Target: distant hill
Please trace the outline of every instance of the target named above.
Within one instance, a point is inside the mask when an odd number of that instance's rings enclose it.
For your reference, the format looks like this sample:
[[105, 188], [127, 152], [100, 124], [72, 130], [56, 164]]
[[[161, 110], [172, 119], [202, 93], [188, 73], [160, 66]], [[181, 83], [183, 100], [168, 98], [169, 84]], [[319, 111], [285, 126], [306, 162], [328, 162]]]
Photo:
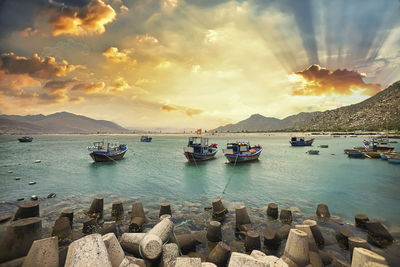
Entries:
[[281, 120], [256, 114], [252, 115], [247, 119], [241, 121], [235, 124], [229, 124], [209, 131], [214, 132], [244, 132], [285, 131], [337, 131], [360, 130], [373, 130], [400, 129], [400, 80], [384, 90], [362, 102], [356, 104], [322, 112], [301, 113], [287, 117]]
[[35, 133], [51, 133], [55, 134], [66, 133], [120, 133], [127, 132], [130, 131], [112, 122], [104, 120], [95, 120], [87, 117], [66, 112], [60, 112], [45, 116], [41, 114], [37, 115], [17, 116], [19, 115], [0, 115], [0, 133], [32, 134]]

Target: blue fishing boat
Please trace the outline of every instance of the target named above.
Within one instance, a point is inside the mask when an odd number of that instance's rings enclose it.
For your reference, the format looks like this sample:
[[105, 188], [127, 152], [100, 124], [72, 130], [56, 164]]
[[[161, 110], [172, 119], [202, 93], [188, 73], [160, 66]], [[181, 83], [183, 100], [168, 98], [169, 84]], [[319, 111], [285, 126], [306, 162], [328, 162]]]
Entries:
[[254, 146], [250, 146], [250, 142], [236, 142], [232, 143], [228, 143], [226, 149], [223, 150], [224, 154], [224, 155], [228, 160], [229, 162], [233, 163], [237, 163], [250, 161], [257, 160], [259, 157], [263, 149], [260, 145]]
[[358, 151], [355, 151], [347, 153], [348, 157], [351, 158], [364, 158], [365, 156], [362, 152]]
[[94, 141], [93, 146], [88, 147], [88, 150], [92, 152], [89, 154], [95, 162], [102, 162], [115, 161], [121, 159], [125, 154], [128, 149], [128, 148], [125, 144], [121, 144], [115, 143], [114, 144], [110, 143], [105, 144], [104, 140], [100, 142], [95, 142]]
[[292, 146], [311, 146], [314, 141], [314, 138], [307, 140], [306, 141], [304, 137], [292, 137], [290, 141], [289, 141]]
[[152, 141], [152, 137], [146, 136], [141, 136], [141, 137], [140, 141], [143, 142], [151, 142]]
[[197, 137], [189, 137], [188, 144], [184, 149], [184, 154], [190, 163], [191, 162], [204, 161], [209, 160], [215, 156], [218, 151], [218, 147], [217, 144], [214, 144], [208, 145], [209, 138]]

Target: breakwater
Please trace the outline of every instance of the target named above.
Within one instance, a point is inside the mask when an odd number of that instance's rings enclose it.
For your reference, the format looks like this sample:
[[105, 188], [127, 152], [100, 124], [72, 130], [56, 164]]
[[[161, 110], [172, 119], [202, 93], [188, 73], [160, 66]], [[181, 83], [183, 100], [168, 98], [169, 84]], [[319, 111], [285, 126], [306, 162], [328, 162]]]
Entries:
[[[389, 266], [396, 266], [400, 265], [399, 254], [400, 248], [398, 242], [399, 234], [390, 230], [386, 232], [387, 227], [375, 221], [373, 215], [366, 216], [356, 215], [354, 222], [346, 222], [332, 213], [326, 205], [315, 205], [315, 215], [307, 216], [301, 213], [300, 209], [292, 207], [281, 207], [273, 203], [260, 207], [245, 206], [245, 203], [215, 200], [206, 205], [190, 202], [170, 203], [166, 201], [141, 203], [140, 199], [134, 198], [117, 201], [111, 197], [94, 197], [91, 203], [78, 206], [68, 206], [68, 200], [61, 201], [57, 206], [46, 207], [47, 200], [22, 203], [17, 206], [7, 203], [0, 206], [8, 205], [8, 212], [14, 211], [12, 220], [0, 225], [3, 232], [1, 244], [23, 242], [13, 237], [4, 240], [4, 235], [19, 221], [32, 220], [25, 223], [32, 225], [38, 225], [40, 220], [40, 227], [27, 227], [28, 244], [37, 239], [58, 236], [60, 262], [64, 261], [73, 241], [82, 240], [83, 244], [93, 242], [81, 238], [96, 233], [105, 234], [113, 232], [121, 244], [125, 255], [144, 259], [156, 267], [164, 258], [162, 252], [147, 251], [145, 246], [139, 254], [134, 244], [138, 245], [146, 233], [155, 233], [162, 236], [161, 251], [166, 243], [177, 244], [179, 252], [204, 262], [209, 261], [216, 263], [220, 266], [235, 262], [245, 261], [246, 265], [230, 265], [235, 266], [251, 266], [253, 260], [232, 252], [251, 254], [252, 250], [262, 251], [265, 255], [273, 255], [276, 262], [280, 258], [286, 262], [295, 261], [299, 266], [311, 260], [320, 262], [328, 266], [351, 263], [351, 249], [355, 247], [367, 247], [385, 258]], [[305, 243], [309, 252], [307, 257], [298, 258], [296, 248], [290, 249], [290, 243]], [[161, 234], [164, 230], [152, 230], [165, 218], [170, 219], [165, 233]], [[301, 234], [293, 233], [295, 229], [309, 235], [304, 239]], [[159, 243], [156, 238], [147, 240], [153, 245]], [[25, 244], [23, 251], [28, 254], [29, 246]], [[89, 237], [100, 243], [99, 238]], [[18, 257], [24, 256], [19, 252]], [[296, 239], [306, 240], [300, 242]], [[135, 219], [139, 217], [143, 220]]]

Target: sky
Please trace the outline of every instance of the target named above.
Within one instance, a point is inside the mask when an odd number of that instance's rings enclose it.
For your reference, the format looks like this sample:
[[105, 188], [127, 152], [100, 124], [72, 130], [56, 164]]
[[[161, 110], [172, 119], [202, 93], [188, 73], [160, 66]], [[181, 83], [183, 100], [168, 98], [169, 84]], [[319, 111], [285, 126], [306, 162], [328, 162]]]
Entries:
[[229, 123], [235, 123], [257, 113], [270, 117], [282, 118], [301, 112], [323, 111], [360, 102], [384, 89], [400, 78], [400, 0], [247, 0], [38, 0], [0, 0], [0, 113], [23, 115], [66, 111], [99, 119], [107, 119], [129, 128], [197, 128], [210, 129]]

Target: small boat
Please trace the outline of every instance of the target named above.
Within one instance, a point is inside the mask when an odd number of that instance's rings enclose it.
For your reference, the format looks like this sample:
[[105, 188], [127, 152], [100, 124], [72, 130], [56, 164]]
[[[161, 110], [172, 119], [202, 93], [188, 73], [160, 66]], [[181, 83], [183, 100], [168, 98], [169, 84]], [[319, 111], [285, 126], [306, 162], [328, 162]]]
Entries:
[[400, 164], [400, 153], [391, 153], [387, 155], [387, 158], [388, 162], [393, 163]]
[[307, 153], [311, 155], [318, 155], [319, 154], [319, 150], [308, 150]]
[[33, 137], [25, 136], [24, 137], [18, 138], [19, 142], [32, 142], [33, 141]]
[[189, 162], [204, 161], [208, 160], [214, 157], [218, 151], [218, 147], [217, 144], [214, 144], [208, 145], [209, 138], [197, 137], [189, 137], [188, 144], [184, 149], [184, 154], [186, 158], [187, 158]]
[[128, 149], [128, 148], [125, 144], [121, 144], [115, 143], [114, 144], [110, 143], [105, 144], [104, 140], [100, 142], [94, 142], [92, 146], [87, 149], [92, 152], [89, 154], [95, 162], [102, 162], [115, 161], [121, 159], [125, 154]]
[[260, 145], [254, 146], [250, 146], [250, 142], [235, 142], [233, 143], [228, 143], [226, 149], [223, 149], [224, 156], [228, 159], [229, 162], [233, 163], [237, 163], [250, 161], [257, 160], [259, 157], [263, 149]]
[[364, 140], [364, 145], [368, 146], [368, 149], [373, 151], [376, 152], [390, 152], [394, 150], [394, 147], [388, 146], [389, 140], [387, 137], [379, 137], [377, 138], [373, 138], [369, 141]]
[[348, 157], [351, 158], [364, 158], [365, 156], [362, 152], [358, 151], [354, 152], [351, 152], [347, 153]]
[[321, 145], [318, 147], [323, 148], [328, 148], [330, 146], [326, 145]]
[[151, 142], [152, 141], [152, 137], [146, 136], [141, 136], [141, 137], [140, 141], [143, 142]]
[[390, 143], [397, 143], [399, 142], [395, 140], [391, 140], [391, 141], [388, 142]]
[[306, 141], [304, 137], [292, 137], [290, 141], [289, 141], [292, 146], [311, 146], [314, 141], [314, 138], [307, 140]]

